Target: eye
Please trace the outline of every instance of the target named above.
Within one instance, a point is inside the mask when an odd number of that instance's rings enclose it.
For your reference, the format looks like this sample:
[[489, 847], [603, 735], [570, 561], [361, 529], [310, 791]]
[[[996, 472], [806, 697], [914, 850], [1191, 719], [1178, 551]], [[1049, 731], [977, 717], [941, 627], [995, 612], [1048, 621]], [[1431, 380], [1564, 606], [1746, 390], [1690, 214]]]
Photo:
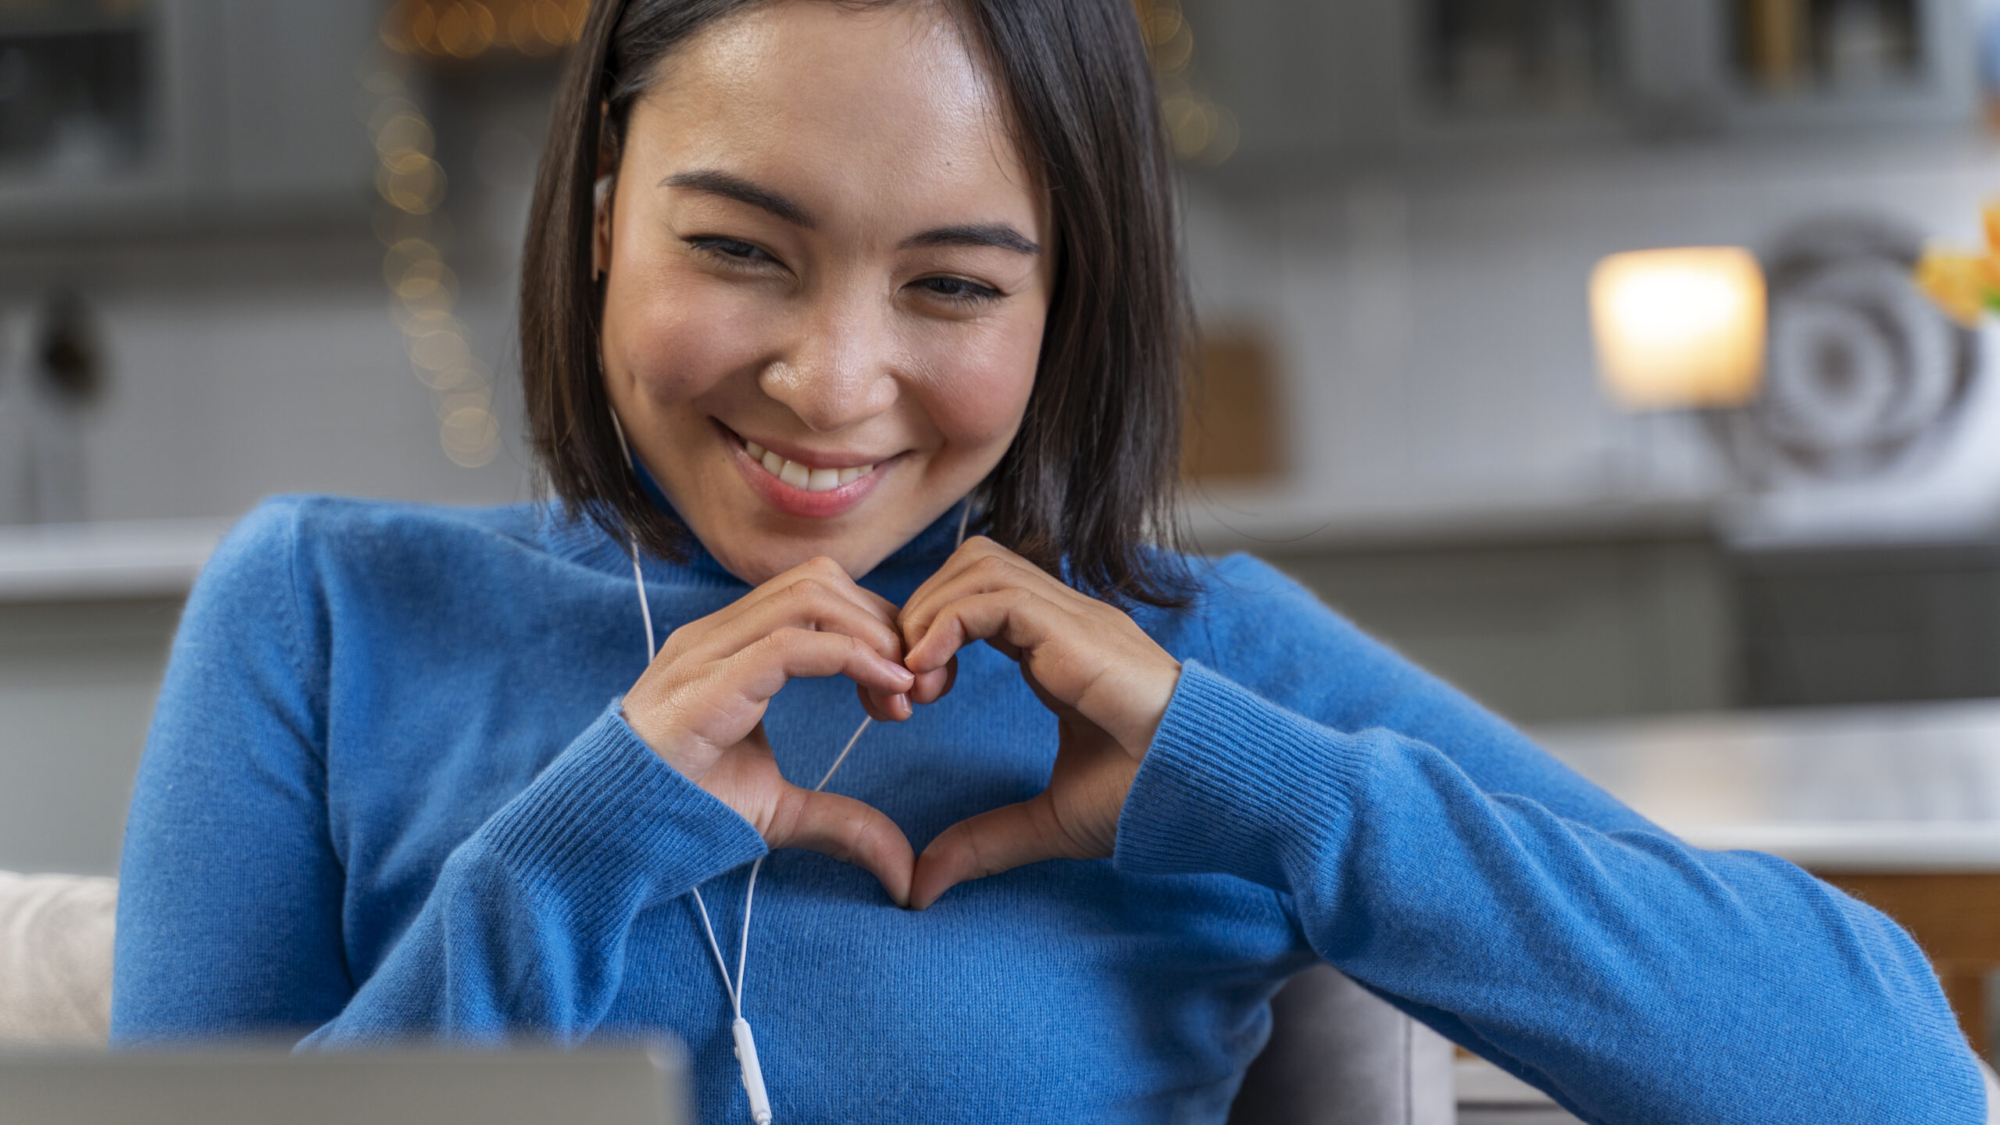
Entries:
[[945, 276], [921, 279], [913, 284], [933, 295], [948, 301], [964, 303], [974, 303], [993, 300], [1003, 296], [997, 289], [958, 277]]
[[745, 263], [775, 262], [775, 258], [755, 245], [735, 239], [710, 236], [696, 236], [685, 239], [686, 243], [697, 251], [716, 258]]

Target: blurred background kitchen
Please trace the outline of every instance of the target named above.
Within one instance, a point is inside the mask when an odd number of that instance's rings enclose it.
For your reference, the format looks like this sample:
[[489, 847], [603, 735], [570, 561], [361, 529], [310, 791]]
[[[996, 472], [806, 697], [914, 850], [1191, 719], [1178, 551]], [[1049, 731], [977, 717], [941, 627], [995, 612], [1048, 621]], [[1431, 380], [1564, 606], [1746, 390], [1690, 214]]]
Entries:
[[[1771, 847], [1886, 902], [1920, 885], [1932, 906], [1904, 906], [1983, 1047], [2000, 915], [1970, 908], [2000, 871], [2000, 711], [2000, 585], [2000, 360], [1975, 298], [1939, 304], [1912, 281], [1927, 245], [1983, 254], [1982, 204], [2000, 193], [2000, 0], [1140, 0], [1183, 174], [1195, 295], [1207, 330], [1188, 454], [1190, 524], [1206, 549], [1255, 551], [1699, 843]], [[219, 533], [266, 494], [314, 490], [454, 504], [508, 503], [532, 496], [517, 383], [514, 290], [523, 226], [554, 80], [583, 12], [576, 0], [0, 0], [0, 869], [112, 874], [125, 804], [181, 598]]]

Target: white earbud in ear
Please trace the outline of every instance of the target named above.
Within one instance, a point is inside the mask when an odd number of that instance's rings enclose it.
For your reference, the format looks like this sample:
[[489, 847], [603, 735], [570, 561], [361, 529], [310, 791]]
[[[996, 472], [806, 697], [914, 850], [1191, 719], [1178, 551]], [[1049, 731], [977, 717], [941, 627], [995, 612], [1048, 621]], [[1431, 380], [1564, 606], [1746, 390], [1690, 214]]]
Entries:
[[612, 192], [615, 178], [611, 173], [598, 177], [593, 186], [593, 216], [591, 242], [594, 260], [592, 272], [593, 281], [602, 278], [605, 272], [600, 256], [598, 232], [607, 220], [605, 209]]

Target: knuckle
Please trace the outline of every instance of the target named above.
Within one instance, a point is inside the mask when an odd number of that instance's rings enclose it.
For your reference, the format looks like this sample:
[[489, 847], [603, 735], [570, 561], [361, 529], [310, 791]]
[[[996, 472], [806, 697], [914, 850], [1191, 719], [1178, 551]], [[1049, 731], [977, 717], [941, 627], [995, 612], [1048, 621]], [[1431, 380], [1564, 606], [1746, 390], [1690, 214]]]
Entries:
[[761, 650], [766, 653], [782, 652], [798, 645], [806, 635], [808, 631], [792, 626], [783, 626], [772, 631], [752, 644], [752, 648]]
[[786, 596], [796, 601], [811, 605], [825, 600], [831, 593], [828, 587], [819, 579], [812, 577], [803, 577], [792, 583], [786, 590]]

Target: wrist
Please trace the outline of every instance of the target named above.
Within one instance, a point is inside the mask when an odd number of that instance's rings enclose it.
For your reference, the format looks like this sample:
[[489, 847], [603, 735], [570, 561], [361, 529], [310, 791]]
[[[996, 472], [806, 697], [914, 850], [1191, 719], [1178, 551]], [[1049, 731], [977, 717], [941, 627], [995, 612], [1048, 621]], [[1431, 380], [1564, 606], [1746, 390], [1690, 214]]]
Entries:
[[620, 716], [635, 735], [664, 763], [690, 781], [699, 785], [714, 762], [711, 758], [705, 761], [702, 756], [689, 747], [679, 746], [669, 730], [653, 730], [643, 714], [634, 714], [629, 695], [620, 703]]
[[1174, 698], [1182, 673], [1182, 664], [1170, 658], [1132, 687], [1129, 698], [1134, 700], [1133, 718], [1118, 740], [1135, 762], [1143, 761], [1149, 752]]

